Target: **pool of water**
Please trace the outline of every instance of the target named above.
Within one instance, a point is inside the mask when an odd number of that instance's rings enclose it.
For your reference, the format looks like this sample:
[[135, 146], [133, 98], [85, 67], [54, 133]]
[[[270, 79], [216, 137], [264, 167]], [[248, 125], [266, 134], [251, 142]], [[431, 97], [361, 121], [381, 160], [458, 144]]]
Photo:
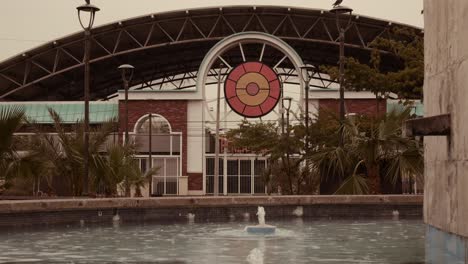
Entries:
[[297, 219], [289, 221], [267, 221], [278, 227], [276, 235], [249, 235], [243, 231], [245, 226], [253, 224], [244, 222], [216, 223], [154, 224], [112, 224], [103, 226], [53, 227], [37, 229], [0, 230], [0, 263], [18, 262], [43, 263], [197, 263], [252, 263], [256, 264], [277, 263], [404, 263], [411, 264], [424, 263], [425, 250], [424, 245], [425, 226], [420, 220], [371, 220], [367, 221], [333, 220], [310, 220]]

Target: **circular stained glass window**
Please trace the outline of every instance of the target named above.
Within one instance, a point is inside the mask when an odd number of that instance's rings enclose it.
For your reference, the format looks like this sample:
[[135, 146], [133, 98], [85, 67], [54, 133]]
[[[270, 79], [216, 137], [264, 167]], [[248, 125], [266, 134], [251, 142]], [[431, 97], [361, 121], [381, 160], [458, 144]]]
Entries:
[[277, 75], [270, 67], [262, 63], [256, 62], [247, 62], [239, 65], [230, 72], [225, 83], [225, 97], [231, 109], [242, 116], [250, 118], [262, 117], [272, 111], [275, 107], [280, 99], [281, 91], [281, 85]]

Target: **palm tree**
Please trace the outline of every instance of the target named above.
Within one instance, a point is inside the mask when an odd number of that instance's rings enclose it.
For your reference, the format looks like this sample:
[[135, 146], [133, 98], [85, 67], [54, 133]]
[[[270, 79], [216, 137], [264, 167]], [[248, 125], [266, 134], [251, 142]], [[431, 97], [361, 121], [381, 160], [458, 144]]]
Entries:
[[[46, 184], [48, 189], [48, 193], [53, 192], [51, 193], [55, 193], [52, 182], [51, 172], [53, 168], [51, 163], [44, 159], [43, 153], [42, 153], [32, 149], [28, 151], [23, 151], [16, 160], [10, 163], [10, 167], [14, 174], [15, 185], [19, 184], [23, 184], [23, 186], [17, 186], [18, 188], [15, 188], [17, 193], [29, 194], [31, 190], [34, 196], [38, 195], [41, 191], [41, 185]], [[32, 185], [31, 189], [27, 188]], [[19, 188], [24, 190], [17, 190]]]
[[[402, 136], [402, 125], [410, 116], [410, 109], [408, 108], [401, 112], [393, 111], [375, 120], [371, 120], [370, 129], [364, 132], [358, 134], [354, 134], [350, 147], [357, 157], [363, 162], [366, 169], [370, 192], [374, 194], [381, 193], [381, 175], [391, 177], [391, 182], [396, 184], [397, 180], [402, 174], [407, 173], [414, 175], [418, 175], [422, 174], [423, 166], [423, 161], [422, 150], [416, 141]], [[384, 161], [389, 161], [390, 166], [383, 166]], [[349, 125], [355, 126], [354, 122], [350, 122]]]
[[402, 137], [401, 128], [404, 121], [409, 118], [410, 108], [400, 112], [393, 111], [379, 118], [370, 118], [362, 117], [355, 120], [349, 119], [344, 124], [346, 143], [343, 147], [332, 144], [323, 143], [316, 145], [308, 158], [312, 168], [319, 171], [324, 181], [334, 176], [334, 180], [344, 181], [338, 189], [337, 193], [363, 194], [367, 193], [376, 194], [381, 193], [381, 176], [387, 177], [394, 185], [402, 175], [408, 175], [421, 176], [423, 171], [423, 161], [422, 150], [417, 141]]
[[[0, 110], [0, 171], [1, 169], [0, 180], [4, 183], [17, 173], [17, 168], [19, 167], [13, 165], [20, 159], [14, 143], [14, 133], [19, 129], [23, 122], [24, 118], [24, 110], [19, 107], [11, 106], [13, 107], [2, 107]], [[4, 184], [0, 184], [1, 187]]]
[[[31, 146], [30, 142], [14, 136], [14, 132], [24, 123], [26, 123], [24, 110], [20, 107], [15, 106], [11, 107], [3, 108], [0, 111], [0, 154], [1, 152], [0, 170], [4, 173], [0, 177], [11, 183], [14, 193], [21, 193], [27, 195], [31, 193], [36, 196], [44, 179], [47, 185], [52, 189], [51, 178], [47, 176], [50, 170], [50, 163], [44, 161], [44, 157], [43, 153], [32, 150], [26, 151], [21, 146], [27, 147]], [[27, 188], [32, 185], [31, 189]], [[22, 189], [15, 188], [15, 186]]]
[[[90, 136], [90, 144], [89, 148], [90, 156], [90, 173], [89, 177], [90, 185], [90, 193], [95, 193], [99, 195], [114, 196], [124, 192], [126, 196], [130, 195], [129, 191], [134, 185], [137, 195], [141, 192], [141, 188], [144, 184], [153, 174], [157, 172], [157, 167], [143, 173], [135, 160], [135, 149], [133, 145], [123, 145], [108, 143], [107, 140], [115, 126], [114, 120], [109, 120], [98, 127], [92, 128]], [[54, 122], [54, 129], [57, 135], [53, 136], [48, 133], [43, 132], [37, 127], [37, 132], [38, 136], [34, 145], [32, 153], [41, 153], [43, 162], [48, 162], [53, 169], [50, 170], [54, 177], [66, 177], [69, 187], [69, 191], [74, 195], [81, 195], [83, 190], [83, 168], [84, 152], [83, 141], [84, 125], [82, 122], [78, 122], [70, 129], [65, 128], [59, 115], [53, 110], [49, 108], [49, 112]]]
[[142, 196], [141, 192], [141, 188], [146, 184], [153, 174], [157, 173], [159, 168], [153, 168], [145, 172], [142, 172], [135, 158], [135, 149], [133, 145], [125, 145], [111, 144], [106, 146], [106, 154], [94, 156], [92, 161], [93, 175], [93, 187], [97, 193], [106, 195], [107, 196], [116, 196], [119, 192], [118, 188], [120, 187], [120, 193], [125, 193], [126, 196], [129, 196], [128, 190], [130, 190], [132, 186], [135, 187], [135, 196]]
[[[44, 162], [49, 162], [53, 168], [51, 172], [53, 177], [65, 177], [70, 193], [76, 196], [82, 195], [83, 189], [83, 175], [84, 147], [83, 142], [84, 130], [84, 126], [83, 122], [79, 122], [73, 125], [70, 130], [65, 127], [61, 118], [53, 109], [49, 109], [49, 113], [53, 121], [53, 125], [56, 135], [51, 134], [43, 131], [36, 125], [36, 132], [38, 136], [32, 147], [35, 152], [42, 154]], [[91, 130], [89, 145], [90, 160], [96, 159], [104, 149], [107, 139], [113, 130], [114, 124], [112, 120], [104, 123], [100, 126]], [[91, 166], [96, 163], [90, 162], [90, 182], [93, 182], [96, 175], [92, 173], [98, 170]]]

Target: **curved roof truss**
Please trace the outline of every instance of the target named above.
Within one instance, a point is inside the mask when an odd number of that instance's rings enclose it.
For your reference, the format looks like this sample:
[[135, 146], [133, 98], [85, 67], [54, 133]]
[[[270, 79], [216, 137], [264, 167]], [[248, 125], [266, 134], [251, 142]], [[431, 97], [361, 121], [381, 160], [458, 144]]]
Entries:
[[[336, 65], [338, 58], [338, 34], [334, 15], [326, 11], [320, 10], [279, 7], [263, 7], [240, 6], [236, 7], [206, 8], [149, 15], [110, 24], [95, 28], [92, 33], [91, 68], [92, 75], [91, 96], [92, 100], [105, 100], [114, 94], [121, 86], [120, 75], [116, 68], [122, 63], [129, 63], [135, 66], [135, 75], [132, 83], [133, 89], [185, 89], [194, 87], [199, 66], [208, 51], [220, 40], [235, 33], [250, 31], [262, 32], [276, 36], [285, 41], [295, 49], [306, 63], [317, 65]], [[11, 101], [34, 100], [81, 100], [83, 95], [83, 86], [84, 34], [80, 32], [46, 44], [0, 63], [0, 100]], [[410, 26], [359, 16], [353, 16], [352, 23], [346, 33], [346, 54], [366, 60], [369, 56], [370, 44], [378, 37], [387, 37], [390, 28], [395, 26], [410, 27]], [[297, 75], [290, 63], [286, 62], [278, 67], [278, 71], [289, 78]], [[330, 80], [323, 79], [318, 72], [314, 76], [326, 87]], [[265, 62], [268, 63], [269, 54], [265, 54]], [[389, 63], [388, 68], [394, 67]], [[295, 82], [293, 77], [290, 82]]]

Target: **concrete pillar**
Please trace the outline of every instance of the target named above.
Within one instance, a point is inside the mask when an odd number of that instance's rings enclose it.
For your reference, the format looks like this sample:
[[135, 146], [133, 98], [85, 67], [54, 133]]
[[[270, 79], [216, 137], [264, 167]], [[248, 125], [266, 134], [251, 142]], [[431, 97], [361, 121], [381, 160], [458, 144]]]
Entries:
[[428, 238], [427, 261], [431, 263], [468, 263], [468, 143], [468, 5], [468, 1], [442, 0], [424, 0], [425, 26], [425, 81], [424, 94], [425, 116], [432, 116], [444, 114], [451, 114], [451, 136], [425, 137], [425, 182], [424, 219], [428, 225], [427, 240]]

